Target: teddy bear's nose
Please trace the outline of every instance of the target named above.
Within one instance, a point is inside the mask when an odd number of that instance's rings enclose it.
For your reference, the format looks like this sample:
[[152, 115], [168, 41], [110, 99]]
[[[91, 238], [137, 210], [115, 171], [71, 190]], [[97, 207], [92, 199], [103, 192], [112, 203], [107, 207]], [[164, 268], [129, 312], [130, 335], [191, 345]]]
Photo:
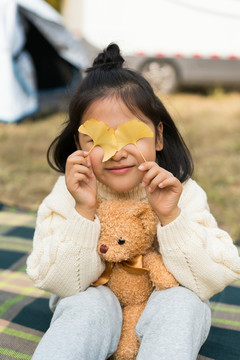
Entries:
[[100, 246], [100, 252], [102, 253], [106, 253], [108, 250], [108, 246], [107, 246], [103, 244]]

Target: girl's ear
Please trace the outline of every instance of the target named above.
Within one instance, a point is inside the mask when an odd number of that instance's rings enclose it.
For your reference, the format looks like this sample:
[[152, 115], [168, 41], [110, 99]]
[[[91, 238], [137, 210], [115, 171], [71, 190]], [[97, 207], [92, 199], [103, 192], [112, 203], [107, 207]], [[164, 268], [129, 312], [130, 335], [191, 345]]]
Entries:
[[156, 138], [156, 151], [161, 151], [163, 148], [163, 124], [164, 123], [160, 122], [157, 127]]

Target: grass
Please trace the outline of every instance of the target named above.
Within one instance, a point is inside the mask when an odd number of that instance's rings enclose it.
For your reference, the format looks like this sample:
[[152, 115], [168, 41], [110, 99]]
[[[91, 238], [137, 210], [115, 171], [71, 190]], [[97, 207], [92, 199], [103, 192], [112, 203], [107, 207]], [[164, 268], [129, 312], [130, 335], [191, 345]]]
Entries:
[[[239, 204], [240, 198], [240, 143], [239, 139], [240, 129], [240, 93], [225, 94], [217, 91], [212, 95], [190, 94], [177, 94], [169, 96], [161, 96], [162, 100], [173, 117], [192, 153], [195, 164], [195, 170], [194, 177], [207, 193], [211, 210], [221, 227], [230, 233], [235, 242], [240, 242], [240, 208]], [[43, 199], [50, 191], [58, 176], [48, 165], [46, 159], [46, 152], [50, 143], [59, 131], [66, 116], [65, 114], [56, 114], [40, 119], [36, 119], [18, 124], [0, 124], [0, 181], [1, 197], [0, 201], [9, 205], [30, 209], [35, 211]]]

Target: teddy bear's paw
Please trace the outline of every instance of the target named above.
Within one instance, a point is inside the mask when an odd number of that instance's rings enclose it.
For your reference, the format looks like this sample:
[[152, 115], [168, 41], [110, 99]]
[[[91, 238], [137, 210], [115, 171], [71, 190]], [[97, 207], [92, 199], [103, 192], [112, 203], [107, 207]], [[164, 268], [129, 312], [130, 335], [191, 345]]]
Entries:
[[173, 275], [166, 270], [166, 271], [162, 276], [160, 280], [159, 282], [159, 280], [154, 283], [153, 281], [153, 283], [155, 286], [156, 290], [162, 290], [177, 286], [179, 286], [179, 284]]
[[[114, 355], [113, 354], [115, 360], [135, 360], [137, 356], [139, 347], [139, 343], [137, 340], [135, 344], [131, 343], [132, 344], [123, 344], [119, 343], [119, 346], [117, 350]], [[123, 345], [125, 346], [122, 346]]]
[[137, 338], [135, 331], [134, 332], [130, 332], [122, 334], [122, 335], [119, 342], [118, 347], [114, 355], [116, 360], [135, 360], [138, 353], [139, 348], [140, 344]]

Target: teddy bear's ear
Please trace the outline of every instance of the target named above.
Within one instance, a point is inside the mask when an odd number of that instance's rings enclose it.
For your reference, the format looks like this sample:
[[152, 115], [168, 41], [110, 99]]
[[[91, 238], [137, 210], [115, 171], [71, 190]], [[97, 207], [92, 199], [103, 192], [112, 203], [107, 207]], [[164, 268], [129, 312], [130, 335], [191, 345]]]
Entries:
[[149, 204], [143, 202], [139, 202], [136, 206], [129, 210], [128, 213], [129, 217], [134, 216], [140, 219], [142, 223], [144, 229], [148, 234], [152, 233], [152, 234], [156, 232], [157, 221], [156, 216]]

